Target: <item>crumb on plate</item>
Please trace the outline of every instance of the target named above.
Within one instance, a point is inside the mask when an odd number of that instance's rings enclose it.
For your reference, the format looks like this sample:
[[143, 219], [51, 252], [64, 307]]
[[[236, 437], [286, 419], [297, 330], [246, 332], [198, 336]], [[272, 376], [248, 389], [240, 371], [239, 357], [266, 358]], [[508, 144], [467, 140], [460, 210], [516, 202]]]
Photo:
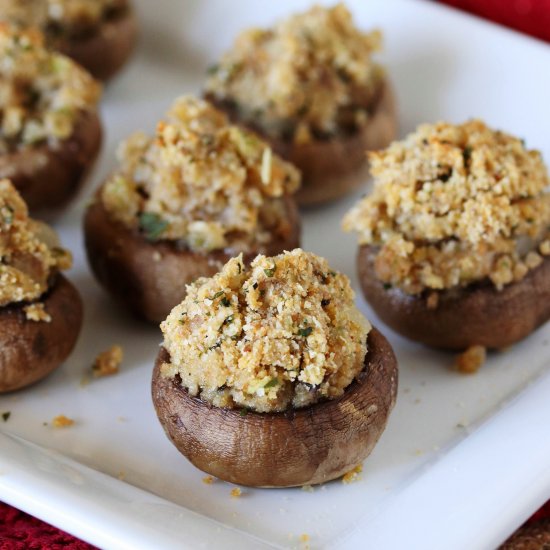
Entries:
[[242, 494], [242, 492], [240, 488], [236, 487], [231, 490], [230, 494], [232, 498], [239, 498]]
[[113, 345], [107, 350], [100, 353], [96, 358], [92, 367], [94, 377], [101, 377], [113, 375], [119, 373], [119, 367], [123, 359], [123, 350], [121, 346], [117, 345]]
[[57, 416], [52, 420], [52, 426], [55, 428], [63, 428], [72, 426], [76, 423], [75, 422], [74, 420], [62, 414]]
[[204, 477], [202, 478], [202, 482], [205, 484], [210, 485], [214, 483], [215, 479], [214, 477], [209, 475], [209, 476]]
[[476, 345], [470, 347], [456, 357], [455, 366], [458, 371], [464, 374], [475, 374], [486, 361], [486, 348], [482, 346]]
[[342, 476], [342, 481], [344, 484], [348, 484], [352, 483], [361, 479], [361, 474], [363, 470], [363, 467], [361, 463], [354, 468]]

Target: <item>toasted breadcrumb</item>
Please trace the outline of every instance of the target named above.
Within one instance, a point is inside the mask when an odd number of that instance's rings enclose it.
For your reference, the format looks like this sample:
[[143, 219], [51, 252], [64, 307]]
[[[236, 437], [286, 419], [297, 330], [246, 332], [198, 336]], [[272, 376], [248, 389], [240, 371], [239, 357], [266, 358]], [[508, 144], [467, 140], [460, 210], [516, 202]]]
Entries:
[[[13, 185], [9, 180], [0, 180], [0, 307], [8, 304], [26, 301], [33, 302], [39, 299], [48, 289], [49, 283], [58, 271], [66, 269], [71, 266], [71, 254], [60, 248], [57, 236], [53, 230], [45, 224], [29, 218], [27, 206]], [[26, 307], [28, 319], [46, 322], [45, 313], [40, 313], [40, 304], [32, 304]]]
[[304, 492], [313, 493], [314, 491], [314, 490], [313, 486], [309, 485], [303, 485], [301, 488]]
[[4, 23], [0, 23], [0, 92], [1, 104], [0, 141], [0, 155], [26, 147], [31, 148], [38, 144], [46, 142], [52, 147], [71, 136], [82, 112], [95, 110], [100, 94], [100, 85], [83, 69], [69, 58], [49, 50], [44, 46], [42, 34], [35, 30], [19, 30]]
[[477, 372], [486, 361], [486, 348], [482, 346], [476, 345], [470, 347], [456, 357], [455, 366], [459, 372], [466, 374], [473, 374]]
[[215, 479], [213, 476], [207, 476], [202, 478], [202, 482], [205, 484], [210, 485], [214, 483]]
[[48, 35], [51, 43], [55, 44], [62, 37], [69, 35], [81, 35], [91, 32], [93, 28], [117, 11], [123, 10], [127, 5], [127, 0], [8, 0], [3, 0], [1, 4], [1, 18], [15, 24], [26, 26], [32, 25], [39, 28]]
[[363, 467], [361, 463], [354, 468], [342, 476], [342, 481], [344, 484], [348, 484], [352, 483], [361, 479], [361, 474], [363, 470]]
[[117, 479], [124, 481], [126, 477], [126, 473], [124, 471], [120, 471], [117, 475]]
[[238, 488], [233, 488], [230, 493], [231, 497], [234, 498], [239, 498], [242, 494], [242, 493], [241, 489], [237, 487]]
[[314, 135], [328, 136], [346, 129], [359, 127], [369, 122], [368, 109], [379, 88], [383, 74], [381, 67], [372, 61], [372, 54], [381, 46], [381, 32], [375, 31], [367, 34], [356, 28], [351, 14], [343, 3], [328, 8], [317, 5], [303, 13], [296, 14], [268, 29], [249, 28], [237, 37], [232, 47], [211, 70], [206, 85], [207, 92], [217, 100], [237, 107], [240, 119], [257, 126], [265, 133], [303, 143], [310, 141]]
[[38, 322], [44, 322], [49, 323], [52, 319], [50, 315], [46, 312], [44, 303], [34, 303], [28, 305], [23, 308], [27, 320]]
[[101, 192], [101, 199], [109, 214], [127, 226], [140, 231], [149, 241], [166, 240], [177, 241], [193, 250], [205, 252], [229, 248], [236, 251], [247, 251], [253, 246], [257, 249], [276, 236], [287, 237], [291, 230], [285, 197], [295, 192], [299, 186], [300, 176], [298, 170], [273, 153], [268, 145], [252, 133], [230, 124], [226, 115], [201, 99], [185, 96], [176, 101], [164, 120], [158, 124], [156, 138], [150, 138], [142, 134], [136, 134], [123, 143], [119, 151], [120, 170], [107, 181]]
[[357, 309], [349, 280], [345, 275], [332, 271], [327, 261], [311, 253], [296, 249], [274, 257], [257, 256], [249, 267], [244, 266], [242, 255], [229, 261], [218, 274], [211, 278], [202, 278], [187, 286], [187, 295], [183, 302], [175, 307], [161, 326], [164, 336], [164, 346], [170, 355], [170, 362], [162, 365], [161, 372], [164, 377], [178, 377], [190, 393], [219, 407], [252, 409], [258, 412], [271, 412], [308, 406], [321, 400], [339, 398], [363, 368], [367, 349], [366, 340], [371, 326]]
[[299, 538], [300, 538], [300, 542], [305, 543], [309, 542], [310, 538], [311, 537], [307, 534], [301, 534]]
[[57, 416], [52, 420], [52, 426], [55, 428], [63, 428], [72, 426], [76, 423], [75, 422], [74, 420], [62, 414]]
[[360, 244], [376, 247], [375, 271], [381, 281], [396, 286], [410, 294], [462, 287], [488, 278], [497, 289], [520, 280], [543, 261], [536, 251], [540, 244], [541, 253], [550, 252], [548, 241], [550, 222], [550, 179], [540, 153], [526, 148], [521, 140], [503, 132], [492, 130], [479, 120], [472, 120], [460, 125], [442, 123], [421, 126], [403, 141], [394, 143], [386, 150], [370, 154], [371, 171], [375, 181], [374, 192], [360, 201], [346, 216], [343, 223], [344, 229], [358, 231]]
[[96, 358], [93, 364], [92, 369], [94, 377], [99, 377], [110, 376], [119, 373], [119, 367], [123, 359], [123, 350], [121, 346], [117, 345], [113, 345], [107, 350], [100, 353]]

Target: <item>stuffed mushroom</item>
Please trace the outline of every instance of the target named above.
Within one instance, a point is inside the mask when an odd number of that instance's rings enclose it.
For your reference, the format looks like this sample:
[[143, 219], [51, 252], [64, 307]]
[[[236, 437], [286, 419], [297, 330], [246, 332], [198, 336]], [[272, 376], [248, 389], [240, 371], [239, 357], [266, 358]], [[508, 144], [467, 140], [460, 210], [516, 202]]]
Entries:
[[332, 8], [318, 6], [280, 22], [270, 29], [250, 29], [239, 35], [233, 46], [211, 70], [205, 89], [206, 97], [228, 112], [232, 119], [255, 130], [271, 143], [275, 151], [298, 167], [303, 173], [303, 186], [296, 196], [301, 204], [323, 203], [340, 197], [355, 188], [365, 179], [367, 166], [365, 150], [385, 147], [396, 135], [396, 109], [391, 85], [382, 67], [373, 60], [373, 53], [380, 48], [381, 34], [376, 31], [366, 34], [356, 28], [349, 12], [342, 3]]
[[101, 89], [92, 77], [67, 57], [50, 51], [44, 46], [43, 37], [37, 31], [20, 31], [0, 23], [0, 178], [9, 178], [22, 196], [31, 212], [59, 209], [75, 194], [93, 165], [100, 149], [102, 132], [97, 107]]
[[383, 321], [405, 336], [435, 347], [461, 349], [476, 346], [504, 348], [522, 339], [550, 318], [550, 178], [539, 152], [527, 148], [522, 140], [487, 126], [479, 119], [457, 125], [442, 123], [421, 126], [403, 142], [396, 142], [387, 149], [370, 155], [374, 185], [374, 192], [360, 201], [345, 217], [344, 229], [358, 231], [360, 245], [358, 260], [359, 275], [365, 296]]
[[140, 316], [158, 323], [185, 297], [185, 286], [197, 278], [215, 274], [229, 258], [242, 252], [248, 261], [260, 253], [275, 254], [299, 245], [300, 225], [296, 206], [292, 195], [299, 185], [299, 172], [274, 154], [270, 147], [250, 132], [229, 124], [227, 117], [205, 101], [188, 96], [177, 100], [163, 121], [159, 123], [155, 138], [137, 134], [128, 139], [120, 148], [120, 167], [100, 189], [85, 215], [85, 240], [89, 261], [98, 279], [112, 294]]
[[383, 431], [395, 401], [397, 388], [397, 363], [390, 344], [357, 310], [348, 277], [332, 270], [327, 261], [312, 254], [298, 249], [274, 257], [258, 256], [248, 268], [241, 257], [233, 258], [213, 278], [201, 278], [189, 287], [185, 300], [173, 309], [161, 326], [165, 337], [153, 373], [152, 394], [158, 416], [169, 438], [195, 466], [221, 479], [248, 486], [284, 487], [323, 483], [341, 476], [362, 462], [371, 451]]
[[60, 247], [55, 232], [43, 223], [29, 218], [26, 205], [9, 180], [0, 180], [0, 393], [16, 390], [38, 381], [55, 369], [69, 356], [78, 338], [83, 318], [83, 306], [77, 290], [60, 272], [71, 266], [71, 254]]
[[34, 27], [39, 29], [45, 34], [47, 46], [72, 58], [100, 80], [107, 80], [120, 70], [132, 53], [136, 42], [137, 26], [134, 12], [129, 0], [0, 0], [0, 19], [22, 27]]

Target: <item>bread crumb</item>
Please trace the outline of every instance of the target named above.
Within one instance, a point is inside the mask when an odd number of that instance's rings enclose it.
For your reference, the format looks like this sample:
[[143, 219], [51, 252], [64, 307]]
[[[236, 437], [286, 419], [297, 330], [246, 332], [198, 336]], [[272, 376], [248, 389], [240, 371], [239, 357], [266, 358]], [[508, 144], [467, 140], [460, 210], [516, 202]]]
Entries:
[[232, 498], [238, 498], [241, 496], [242, 492], [240, 488], [236, 487], [231, 490], [230, 494]]
[[52, 420], [52, 426], [55, 428], [63, 428], [72, 426], [76, 423], [75, 422], [74, 420], [62, 414], [57, 416]]
[[202, 478], [202, 482], [208, 485], [210, 485], [214, 483], [215, 479], [213, 476], [207, 476]]
[[486, 360], [486, 348], [482, 346], [476, 345], [468, 348], [461, 354], [456, 357], [455, 366], [458, 371], [464, 374], [473, 374], [477, 372]]
[[314, 492], [314, 488], [310, 485], [304, 485], [300, 488], [304, 491], [309, 493], [313, 493]]
[[342, 481], [344, 484], [348, 484], [352, 483], [361, 479], [360, 475], [363, 469], [363, 467], [361, 463], [354, 468], [348, 472], [342, 477]]
[[25, 313], [26, 319], [30, 321], [39, 322], [44, 322], [49, 323], [52, 319], [50, 315], [45, 311], [45, 305], [42, 303], [33, 303], [28, 305], [23, 308]]
[[124, 471], [120, 471], [117, 475], [117, 479], [124, 481], [126, 477], [126, 475]]
[[101, 377], [113, 375], [119, 373], [119, 367], [123, 359], [123, 351], [121, 346], [117, 345], [113, 345], [107, 350], [99, 354], [96, 358], [92, 367], [92, 370], [95, 377]]
[[307, 534], [301, 534], [300, 537], [300, 542], [304, 543], [309, 542], [310, 538], [311, 537]]

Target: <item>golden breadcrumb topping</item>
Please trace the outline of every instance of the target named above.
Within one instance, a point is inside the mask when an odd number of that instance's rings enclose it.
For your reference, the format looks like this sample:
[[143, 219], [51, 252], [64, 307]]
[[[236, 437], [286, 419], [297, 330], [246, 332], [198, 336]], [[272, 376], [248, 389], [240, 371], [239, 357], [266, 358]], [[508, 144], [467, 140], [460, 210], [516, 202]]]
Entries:
[[306, 142], [313, 137], [326, 137], [345, 130], [357, 129], [368, 123], [368, 112], [379, 90], [383, 75], [381, 67], [372, 61], [372, 53], [379, 49], [382, 35], [377, 31], [366, 34], [356, 28], [350, 13], [343, 3], [330, 8], [317, 6], [278, 23], [271, 29], [251, 29], [239, 34], [232, 48], [222, 58], [219, 64], [211, 68], [205, 91], [218, 101], [226, 102], [238, 110], [239, 118], [260, 128], [269, 135]]
[[119, 345], [113, 345], [108, 349], [98, 354], [92, 366], [92, 371], [95, 377], [101, 377], [114, 375], [118, 373], [120, 365], [123, 360], [123, 348]]
[[171, 356], [170, 363], [163, 364], [161, 372], [165, 377], [178, 377], [191, 394], [220, 407], [232, 408], [245, 407], [260, 412], [282, 411], [291, 407], [305, 407], [321, 400], [339, 397], [363, 368], [366, 351], [366, 339], [370, 326], [354, 305], [354, 293], [346, 276], [332, 271], [326, 260], [298, 249], [273, 257], [258, 256], [247, 269], [241, 257], [231, 259], [218, 274], [211, 278], [202, 278], [187, 287], [187, 296], [181, 304], [175, 307], [161, 326], [164, 336], [164, 346]]
[[168, 113], [165, 121], [158, 123], [156, 138], [149, 138], [141, 134], [136, 134], [123, 143], [119, 151], [120, 169], [104, 185], [101, 196], [104, 206], [113, 217], [130, 227], [140, 229], [149, 240], [166, 239], [180, 241], [193, 250], [206, 252], [218, 249], [230, 248], [234, 251], [245, 251], [256, 245], [270, 241], [275, 236], [287, 236], [292, 229], [287, 214], [285, 196], [294, 192], [299, 185], [299, 173], [293, 166], [280, 159], [265, 143], [249, 132], [229, 124], [226, 116], [203, 100], [188, 96], [178, 99]]
[[38, 322], [44, 322], [49, 323], [52, 319], [45, 309], [45, 305], [42, 303], [33, 303], [28, 305], [23, 308], [27, 320]]
[[44, 47], [42, 36], [36, 31], [17, 31], [6, 25], [0, 23], [0, 154], [48, 142], [52, 147], [70, 137], [83, 111], [95, 110], [100, 94], [100, 86], [87, 72], [65, 56], [49, 51]]
[[65, 35], [78, 35], [88, 32], [105, 20], [129, 7], [127, 0], [0, 0], [0, 19], [21, 26], [34, 26], [40, 28], [47, 36], [50, 42], [61, 38]]
[[494, 131], [477, 119], [455, 126], [441, 122], [434, 125], [422, 125], [402, 142], [395, 142], [386, 150], [369, 155], [374, 183], [374, 192], [360, 201], [346, 216], [343, 223], [344, 229], [358, 231], [360, 244], [379, 246], [375, 262], [376, 273], [380, 280], [413, 295], [427, 289], [438, 290], [465, 286], [488, 278], [499, 290], [505, 285], [522, 279], [530, 269], [537, 267], [550, 252], [549, 234], [550, 224], [550, 195], [546, 189], [550, 183], [548, 172], [538, 151], [528, 150], [522, 140], [500, 131]]
[[68, 269], [72, 262], [70, 253], [60, 247], [55, 232], [43, 223], [30, 219], [26, 205], [9, 180], [0, 180], [0, 307], [13, 303], [38, 300], [47, 290], [52, 277], [57, 271]]

